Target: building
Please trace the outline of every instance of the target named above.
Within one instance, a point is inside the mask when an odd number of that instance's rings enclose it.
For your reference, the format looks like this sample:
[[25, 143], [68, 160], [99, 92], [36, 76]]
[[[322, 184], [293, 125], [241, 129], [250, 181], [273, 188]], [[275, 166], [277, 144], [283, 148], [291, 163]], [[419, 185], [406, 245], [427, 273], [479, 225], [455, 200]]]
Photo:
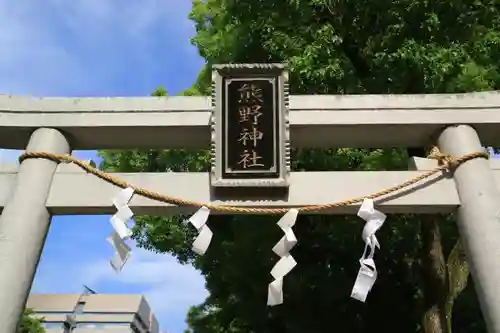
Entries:
[[144, 297], [139, 295], [83, 293], [85, 294], [31, 294], [28, 300], [27, 307], [33, 309], [37, 316], [44, 318], [44, 324], [47, 333], [159, 333], [158, 323]]

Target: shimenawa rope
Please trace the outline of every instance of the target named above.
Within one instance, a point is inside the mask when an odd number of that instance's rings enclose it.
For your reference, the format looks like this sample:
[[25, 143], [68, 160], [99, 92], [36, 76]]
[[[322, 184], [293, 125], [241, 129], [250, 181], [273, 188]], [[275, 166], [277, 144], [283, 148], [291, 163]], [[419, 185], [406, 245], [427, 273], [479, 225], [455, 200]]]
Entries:
[[[115, 177], [92, 166], [88, 163], [82, 161], [70, 155], [63, 155], [44, 152], [26, 152], [19, 157], [20, 162], [27, 159], [36, 158], [40, 158], [52, 160], [58, 162], [73, 163], [88, 172], [102, 179], [119, 187], [124, 188], [129, 187], [134, 189], [135, 193], [154, 200], [180, 206], [191, 206], [200, 207], [204, 206], [213, 211], [229, 213], [249, 213], [272, 214], [284, 214], [290, 209], [286, 208], [249, 208], [224, 205], [216, 205], [188, 200], [165, 195], [135, 186]], [[309, 212], [317, 212], [331, 208], [360, 203], [365, 199], [375, 199], [404, 189], [422, 181], [430, 177], [439, 172], [446, 171], [452, 172], [461, 164], [467, 161], [478, 158], [489, 158], [489, 154], [485, 152], [475, 152], [454, 158], [450, 156], [442, 154], [436, 146], [431, 151], [428, 157], [434, 159], [438, 160], [439, 166], [432, 170], [423, 173], [405, 182], [369, 195], [354, 198], [342, 201], [319, 205], [304, 206], [296, 208], [300, 212], [304, 213]]]

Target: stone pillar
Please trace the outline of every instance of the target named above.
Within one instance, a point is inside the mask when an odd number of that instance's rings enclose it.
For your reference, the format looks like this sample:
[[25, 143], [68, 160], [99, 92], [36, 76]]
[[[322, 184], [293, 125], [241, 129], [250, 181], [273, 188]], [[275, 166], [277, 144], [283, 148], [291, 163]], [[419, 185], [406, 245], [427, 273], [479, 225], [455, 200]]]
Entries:
[[[489, 332], [500, 332], [500, 192], [496, 185], [489, 162], [481, 157], [461, 164], [454, 172], [454, 179], [461, 203], [458, 212], [458, 226], [470, 266], [471, 273], [487, 327]], [[456, 157], [469, 153], [483, 150], [478, 136], [475, 130], [467, 125], [449, 126], [442, 132], [438, 140], [438, 146], [443, 154], [447, 154]]]
[[[45, 206], [49, 193], [53, 176], [57, 166], [56, 162], [45, 159], [26, 159], [20, 165], [15, 185], [0, 217], [0, 333], [15, 333], [19, 322], [23, 313], [50, 224], [51, 216]], [[66, 138], [58, 130], [47, 128], [39, 128], [31, 136], [26, 151], [29, 152], [42, 151], [60, 154], [66, 154], [70, 152], [70, 147]]]

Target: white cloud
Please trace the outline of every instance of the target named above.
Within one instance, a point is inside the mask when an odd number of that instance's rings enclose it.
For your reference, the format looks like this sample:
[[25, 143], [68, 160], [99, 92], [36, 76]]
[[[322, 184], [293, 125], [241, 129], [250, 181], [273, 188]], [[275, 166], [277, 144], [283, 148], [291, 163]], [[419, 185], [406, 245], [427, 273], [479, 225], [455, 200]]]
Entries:
[[[152, 57], [156, 57], [156, 65], [160, 62], [158, 58], [158, 41], [164, 48], [177, 53], [179, 59], [192, 60], [195, 67], [199, 62], [196, 51], [189, 43], [188, 39], [194, 32], [193, 24], [187, 19], [191, 6], [190, 0], [145, 0], [141, 1], [129, 0], [47, 0], [21, 1], [0, 0], [0, 21], [3, 25], [0, 34], [0, 93], [29, 94], [47, 96], [75, 94], [82, 96], [90, 94], [94, 91], [104, 91], [107, 82], [114, 79], [118, 72], [122, 75], [135, 65], [151, 63]], [[136, 74], [132, 72], [136, 80], [142, 81]], [[149, 91], [155, 87], [148, 87]]]
[[84, 265], [79, 271], [80, 280], [92, 286], [110, 283], [117, 284], [124, 288], [131, 287], [145, 288], [142, 291], [159, 321], [163, 330], [172, 331], [179, 326], [179, 321], [184, 319], [190, 306], [202, 303], [209, 294], [204, 287], [204, 277], [190, 265], [181, 265], [171, 255], [157, 254], [134, 247], [131, 257], [120, 274], [115, 274], [106, 259]]
[[[142, 45], [152, 40], [150, 36], [163, 30], [169, 32], [179, 32], [185, 35], [192, 31], [192, 23], [186, 19], [191, 7], [190, 1], [168, 0], [147, 0], [143, 1], [125, 0], [121, 1], [107, 0], [46, 0], [45, 4], [51, 11], [55, 12], [67, 28], [80, 37], [82, 42], [92, 42], [107, 47], [100, 42], [110, 37], [131, 40]], [[185, 44], [186, 49], [192, 49], [187, 42]]]
[[0, 53], [0, 90], [4, 93], [25, 93], [38, 90], [45, 91], [39, 86], [47, 84], [55, 86], [59, 80], [64, 84], [72, 84], [60, 79], [60, 69], [66, 69], [71, 76], [79, 75], [82, 81], [77, 84], [83, 84], [88, 78], [77, 61], [63, 46], [59, 44], [43, 22], [43, 18], [40, 14], [40, 8], [36, 4], [19, 1], [14, 2], [6, 0], [0, 0], [0, 21], [4, 27], [0, 31], [0, 42], [2, 46]]
[[[186, 19], [187, 14], [191, 8], [191, 1], [167, 0], [157, 0], [135, 1], [127, 0], [118, 2], [113, 0], [76, 0], [69, 2], [65, 0], [49, 0], [48, 2], [52, 9], [60, 12], [65, 16], [67, 25], [72, 29], [76, 31], [82, 31], [82, 35], [90, 35], [88, 28], [93, 32], [106, 33], [113, 33], [113, 31], [117, 31], [128, 36], [142, 40], [147, 39], [147, 33], [153, 32], [152, 30], [162, 26], [169, 30], [183, 31], [191, 28], [192, 24]], [[82, 22], [92, 23], [92, 26], [80, 26]], [[171, 24], [171, 20], [175, 20], [176, 24]]]

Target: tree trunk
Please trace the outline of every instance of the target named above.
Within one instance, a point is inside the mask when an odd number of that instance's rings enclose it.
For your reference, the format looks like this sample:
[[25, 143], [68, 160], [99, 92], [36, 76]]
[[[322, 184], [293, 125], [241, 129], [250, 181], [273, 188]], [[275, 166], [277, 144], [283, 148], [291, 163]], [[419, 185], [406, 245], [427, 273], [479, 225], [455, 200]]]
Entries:
[[439, 223], [442, 218], [439, 216], [426, 215], [421, 217], [422, 253], [421, 255], [424, 285], [424, 296], [425, 312], [423, 318], [423, 328], [425, 333], [451, 333], [451, 328], [448, 327], [448, 321], [446, 317], [447, 291], [447, 271], [445, 260], [442, 249]]
[[463, 246], [461, 240], [458, 239], [448, 257], [447, 263], [448, 291], [445, 312], [447, 319], [450, 333], [451, 333], [451, 322], [453, 306], [455, 300], [458, 296], [465, 288], [467, 285], [469, 274], [469, 267]]
[[426, 308], [423, 318], [423, 329], [424, 333], [452, 333], [452, 313], [454, 301], [467, 285], [469, 273], [469, 267], [461, 240], [459, 238], [450, 253], [446, 262], [443, 253], [439, 225], [442, 220], [441, 216], [422, 216], [421, 224], [422, 246], [422, 264], [424, 284], [424, 300]]
[[[439, 224], [444, 219], [440, 216], [426, 215], [421, 215], [421, 222], [422, 250], [421, 254], [424, 285], [424, 297], [425, 311], [422, 324], [424, 333], [452, 333], [452, 312], [455, 299], [465, 288], [468, 282], [469, 268], [463, 247], [460, 239], [458, 239], [448, 257], [446, 263], [443, 252]], [[408, 157], [417, 156], [423, 157], [428, 155], [425, 149], [418, 147], [416, 148], [406, 148]]]

